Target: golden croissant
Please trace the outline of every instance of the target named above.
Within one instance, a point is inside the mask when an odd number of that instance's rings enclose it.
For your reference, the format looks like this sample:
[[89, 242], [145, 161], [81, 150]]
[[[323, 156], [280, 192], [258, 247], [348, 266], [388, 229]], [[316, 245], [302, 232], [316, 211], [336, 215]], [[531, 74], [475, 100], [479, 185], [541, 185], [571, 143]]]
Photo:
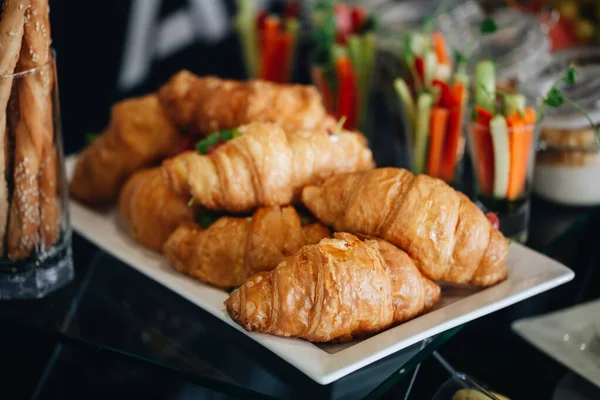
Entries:
[[335, 134], [329, 134], [326, 130], [318, 131], [285, 133], [281, 127], [267, 123], [253, 123], [237, 128], [243, 135], [220, 145], [211, 155], [201, 155], [195, 152], [187, 152], [163, 162], [163, 169], [170, 186], [180, 194], [193, 196], [197, 204], [216, 211], [224, 210], [235, 213], [248, 212], [258, 207], [289, 204], [299, 197], [300, 189], [309, 184], [318, 184], [333, 175], [345, 172], [368, 170], [374, 167], [371, 153], [363, 136], [356, 133], [343, 131]]
[[329, 229], [319, 224], [302, 225], [299, 217], [293, 207], [271, 207], [258, 209], [251, 218], [222, 217], [205, 230], [195, 224], [182, 224], [169, 238], [164, 247], [163, 251], [168, 261], [174, 268], [204, 282], [223, 288], [229, 288], [241, 285], [245, 280], [256, 272], [270, 270], [277, 266], [285, 257], [290, 255], [306, 244], [316, 243], [323, 238], [330, 236]]
[[153, 168], [136, 172], [125, 184], [119, 196], [119, 211], [130, 235], [143, 246], [156, 251], [161, 251], [162, 247], [170, 235], [183, 222], [195, 220], [195, 209], [187, 206], [187, 199], [181, 197], [171, 190], [164, 180], [160, 168]]
[[401, 250], [382, 240], [360, 240], [349, 233], [336, 233], [333, 238], [321, 240], [318, 244], [305, 246], [277, 266], [275, 270], [254, 275], [230, 295], [225, 305], [231, 318], [247, 330], [268, 333], [281, 336], [299, 337], [314, 342], [328, 342], [336, 339], [345, 340], [378, 332], [391, 326], [408, 320], [430, 310], [440, 298], [440, 287], [420, 273], [410, 258]]
[[375, 236], [386, 240], [406, 251], [423, 274], [434, 280], [443, 280], [454, 283], [468, 283], [479, 286], [490, 286], [506, 278], [507, 270], [505, 263], [508, 251], [507, 240], [488, 220], [480, 210], [464, 195], [456, 191], [442, 181], [425, 175], [415, 176], [406, 169], [383, 168], [365, 172], [353, 173], [335, 176], [326, 181], [321, 187], [309, 186], [302, 191], [302, 202], [321, 222], [333, 226], [336, 230]]
[[82, 202], [89, 204], [107, 204], [115, 201], [120, 189], [127, 178], [140, 169], [154, 165], [179, 150], [185, 139], [166, 117], [159, 103], [156, 95], [151, 94], [138, 98], [127, 99], [116, 104], [112, 107], [110, 124], [107, 130], [83, 151], [77, 163], [70, 186], [70, 191], [73, 197]]
[[287, 130], [311, 130], [336, 124], [328, 115], [319, 94], [313, 86], [280, 84], [265, 81], [251, 80], [247, 82], [221, 79], [215, 76], [199, 77], [186, 70], [182, 70], [171, 78], [159, 91], [160, 101], [169, 116], [181, 130], [194, 135], [206, 135], [222, 129], [232, 129], [251, 122], [270, 122], [278, 124]]

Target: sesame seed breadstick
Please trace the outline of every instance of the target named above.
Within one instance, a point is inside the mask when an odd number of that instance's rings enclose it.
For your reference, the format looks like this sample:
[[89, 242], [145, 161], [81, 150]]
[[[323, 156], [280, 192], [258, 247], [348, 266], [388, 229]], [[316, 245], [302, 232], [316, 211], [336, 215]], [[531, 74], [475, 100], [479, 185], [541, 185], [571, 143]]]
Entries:
[[[54, 82], [53, 69], [46, 69], [47, 76], [42, 76], [45, 87], [44, 93], [46, 97], [45, 120], [47, 121], [45, 142], [39, 176], [40, 193], [41, 245], [42, 250], [51, 248], [59, 240], [59, 213], [57, 193], [57, 169], [56, 150], [54, 142], [54, 128], [52, 101], [52, 89]], [[51, 60], [51, 41], [48, 0], [39, 1], [44, 8], [38, 23], [34, 21], [32, 33], [25, 28], [25, 42], [29, 40], [29, 33], [36, 36], [41, 42], [41, 54], [45, 54], [45, 60], [40, 56], [39, 65], [43, 65]]]
[[[41, 221], [41, 204], [53, 204], [55, 200], [46, 203], [48, 196], [56, 196], [56, 192], [52, 193], [40, 193], [39, 175], [41, 164], [46, 168], [55, 168], [46, 152], [52, 151], [53, 125], [50, 94], [53, 78], [46, 67], [19, 78], [19, 102], [21, 115], [16, 130], [14, 180], [14, 192], [10, 210], [8, 238], [9, 255], [10, 259], [20, 259], [28, 257], [36, 246], [40, 245], [40, 231], [45, 225], [57, 223], [59, 221]], [[48, 8], [48, 0], [31, 0], [25, 12], [24, 35], [18, 66], [19, 70], [23, 71], [45, 65], [50, 59], [50, 39], [47, 14]], [[50, 161], [41, 162], [43, 158]], [[39, 201], [42, 196], [44, 201]]]
[[7, 108], [11, 92], [13, 79], [5, 76], [13, 74], [18, 60], [22, 41], [25, 6], [22, 1], [9, 0], [5, 0], [3, 6], [3, 10], [0, 21], [0, 75], [5, 78], [0, 78], [0, 145], [0, 170], [0, 256], [3, 256], [5, 252], [4, 239], [6, 233], [9, 205], [9, 199], [7, 181], [7, 172], [11, 168], [6, 168], [6, 164], [11, 158], [7, 152], [10, 148], [6, 132], [7, 122]]

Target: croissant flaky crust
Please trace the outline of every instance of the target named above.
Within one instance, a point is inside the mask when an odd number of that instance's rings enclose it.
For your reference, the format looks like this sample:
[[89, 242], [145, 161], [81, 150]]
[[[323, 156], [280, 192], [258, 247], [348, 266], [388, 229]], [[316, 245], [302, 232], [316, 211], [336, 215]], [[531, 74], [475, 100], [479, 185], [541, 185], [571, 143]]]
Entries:
[[156, 95], [151, 94], [138, 98], [127, 99], [116, 104], [112, 107], [110, 124], [107, 130], [83, 151], [77, 163], [70, 186], [72, 196], [82, 202], [89, 204], [104, 204], [113, 203], [117, 198], [120, 189], [127, 178], [140, 169], [154, 165], [178, 150], [185, 139], [166, 117]]
[[232, 129], [251, 122], [269, 122], [278, 124], [287, 130], [310, 130], [335, 125], [334, 121], [328, 116], [319, 94], [313, 86], [281, 84], [257, 80], [244, 81], [226, 80], [213, 76], [199, 77], [184, 69], [172, 77], [159, 91], [160, 101], [170, 117], [181, 130], [197, 135], [206, 135], [222, 129]]
[[495, 229], [480, 210], [464, 195], [456, 191], [442, 181], [425, 175], [415, 176], [405, 169], [382, 168], [376, 170], [333, 176], [320, 187], [310, 186], [303, 189], [302, 200], [306, 206], [321, 222], [333, 226], [335, 230], [366, 234], [382, 238], [405, 250], [423, 273], [431, 279], [459, 283], [468, 283], [479, 286], [490, 286], [506, 278], [507, 270], [505, 263], [508, 251], [508, 243], [505, 237]]
[[223, 288], [227, 288], [239, 286], [254, 273], [273, 269], [287, 256], [292, 254], [305, 245], [315, 243], [330, 235], [328, 228], [318, 224], [302, 225], [299, 217], [293, 207], [270, 207], [258, 209], [251, 218], [222, 217], [205, 230], [195, 224], [182, 224], [169, 238], [164, 247], [164, 254], [171, 265], [178, 270], [204, 282]]
[[431, 309], [440, 298], [440, 287], [420, 273], [410, 258], [401, 250], [381, 240], [360, 240], [355, 236], [345, 233], [336, 233], [332, 239], [323, 239], [318, 244], [305, 246], [292, 256], [287, 258], [274, 271], [257, 273], [231, 294], [225, 304], [231, 318], [247, 330], [286, 336], [300, 337], [313, 342], [326, 342], [334, 340], [348, 340], [358, 336], [372, 334], [417, 316]]
[[143, 246], [156, 251], [161, 251], [164, 244], [168, 238], [182, 222], [193, 221], [196, 215], [195, 209], [187, 206], [187, 199], [181, 197], [171, 190], [164, 180], [160, 168], [154, 168], [136, 172], [125, 184], [119, 196], [119, 211], [130, 235]]
[[202, 155], [195, 152], [187, 152], [163, 162], [163, 169], [170, 186], [181, 195], [192, 195], [197, 203], [209, 209], [220, 211], [224, 210], [236, 213], [250, 211], [258, 207], [290, 204], [298, 197], [302, 188], [309, 184], [318, 184], [335, 174], [347, 172], [367, 170], [374, 167], [371, 153], [363, 136], [356, 133], [346, 132], [330, 135], [325, 131], [299, 132], [285, 133], [282, 128], [274, 124], [262, 123], [252, 123], [238, 128], [243, 135], [225, 143], [208, 156]]

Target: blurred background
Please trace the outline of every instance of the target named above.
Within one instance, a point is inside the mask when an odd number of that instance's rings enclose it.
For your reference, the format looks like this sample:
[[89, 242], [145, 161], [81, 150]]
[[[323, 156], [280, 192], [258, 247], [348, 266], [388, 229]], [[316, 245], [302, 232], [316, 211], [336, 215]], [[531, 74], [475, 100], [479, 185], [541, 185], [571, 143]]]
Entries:
[[[86, 133], [101, 131], [107, 122], [111, 104], [120, 99], [153, 91], [178, 70], [186, 68], [200, 75], [211, 74], [240, 79], [245, 77], [239, 41], [233, 25], [236, 8], [236, 0], [107, 0], [100, 2], [86, 2], [85, 6], [74, 7], [74, 3], [63, 0], [50, 0], [54, 46], [57, 51], [65, 151], [70, 153], [79, 149], [85, 144]], [[441, 19], [444, 30], [450, 30], [459, 43], [465, 43], [471, 18], [481, 18], [481, 13], [507, 6], [537, 13], [538, 17], [548, 27], [546, 32], [551, 41], [551, 50], [588, 42], [595, 43], [600, 39], [600, 2], [594, 0], [518, 1], [486, 0], [451, 0], [447, 6], [449, 19]], [[353, 1], [374, 12], [381, 21], [381, 39], [400, 44], [402, 31], [412, 25], [421, 23], [423, 17], [436, 8], [438, 0], [408, 1], [365, 0]], [[309, 81], [307, 70], [297, 65], [294, 81]], [[257, 1], [258, 6], [277, 6], [278, 1]], [[517, 73], [532, 73], [532, 68], [524, 66]], [[310, 8], [312, 1], [301, 1], [302, 8]], [[306, 64], [306, 58], [299, 55], [296, 64]], [[533, 49], [545, 53], [547, 47], [537, 46]], [[542, 67], [540, 58], [532, 61], [538, 67]], [[513, 59], [508, 60], [511, 65], [515, 64]]]

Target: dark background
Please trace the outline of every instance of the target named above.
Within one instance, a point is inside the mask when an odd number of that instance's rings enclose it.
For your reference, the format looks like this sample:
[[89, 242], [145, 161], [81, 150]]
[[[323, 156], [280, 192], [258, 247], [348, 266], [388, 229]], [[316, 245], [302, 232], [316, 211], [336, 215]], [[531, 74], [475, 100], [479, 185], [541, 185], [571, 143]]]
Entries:
[[[194, 43], [179, 50], [167, 58], [152, 61], [150, 72], [141, 83], [127, 90], [120, 90], [117, 84], [122, 64], [132, 5], [136, 0], [106, 0], [100, 1], [50, 0], [53, 45], [57, 52], [57, 63], [65, 153], [70, 153], [84, 146], [86, 132], [97, 132], [103, 129], [109, 118], [110, 105], [122, 98], [147, 93], [154, 90], [180, 69], [186, 68], [198, 74], [217, 74], [225, 77], [242, 78], [244, 73], [239, 54], [238, 42], [230, 22], [226, 36], [218, 42], [208, 43], [198, 34]], [[177, 11], [190, 9], [191, 0], [157, 0], [160, 4], [160, 11], [157, 23]], [[230, 21], [234, 13], [235, 0], [206, 0], [206, 3], [219, 3], [225, 6]], [[150, 34], [146, 39], [151, 42], [156, 39]], [[202, 22], [194, 20], [194, 25]], [[155, 0], [140, 0], [151, 2]]]

